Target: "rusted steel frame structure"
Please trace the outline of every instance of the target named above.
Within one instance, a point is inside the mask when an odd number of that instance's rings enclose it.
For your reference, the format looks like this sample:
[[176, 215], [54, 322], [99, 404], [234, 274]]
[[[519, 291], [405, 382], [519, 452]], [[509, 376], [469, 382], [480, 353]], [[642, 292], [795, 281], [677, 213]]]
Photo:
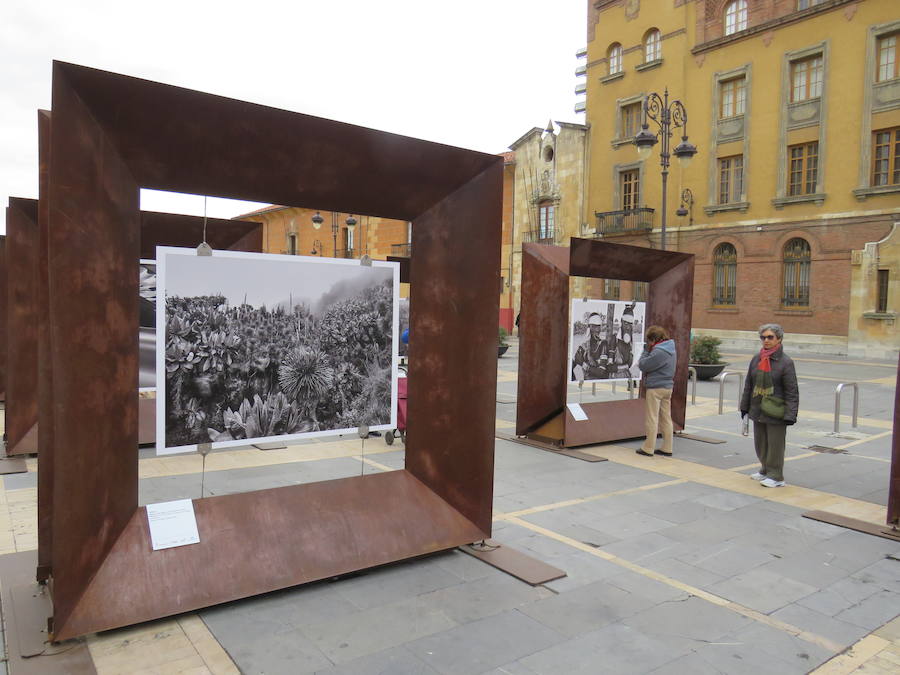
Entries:
[[[59, 639], [143, 621], [450, 548], [487, 537], [491, 531], [498, 296], [490, 291], [499, 285], [502, 158], [67, 64], [54, 62], [47, 226], [53, 445], [52, 554], [53, 636]], [[412, 320], [406, 469], [400, 471], [204, 499], [194, 502], [201, 543], [151, 553], [145, 509], [138, 507], [137, 456], [125, 450], [137, 444], [137, 277], [133, 270], [140, 251], [138, 192], [141, 187], [374, 215], [414, 221], [411, 302], [418, 308]], [[468, 433], [455, 433], [464, 422]]]
[[889, 484], [889, 493], [886, 524], [900, 530], [900, 359], [898, 359], [898, 366], [895, 393], [895, 403], [893, 419], [892, 456]]
[[587, 403], [582, 406], [589, 417], [588, 421], [576, 422], [566, 407], [569, 323], [569, 278], [573, 276], [641, 281], [650, 283], [645, 323], [665, 326], [676, 342], [677, 360], [672, 405], [672, 417], [676, 428], [683, 429], [685, 420], [690, 327], [692, 306], [694, 261], [693, 255], [573, 237], [569, 248], [529, 243], [523, 244], [523, 267], [516, 433], [564, 447], [573, 447], [642, 436], [644, 432], [644, 401], [640, 398], [632, 400]]
[[37, 372], [38, 346], [38, 302], [37, 293], [38, 271], [38, 200], [10, 197], [6, 213], [7, 249], [7, 323], [5, 337], [7, 358], [5, 418], [8, 456], [37, 453], [37, 430], [38, 385]]
[[[0, 236], [0, 336], [6, 335], [7, 315], [7, 309], [6, 305], [7, 291], [6, 248], [6, 235]], [[4, 339], [0, 344], [0, 401], [5, 401], [6, 372], [7, 354], [6, 342]]]

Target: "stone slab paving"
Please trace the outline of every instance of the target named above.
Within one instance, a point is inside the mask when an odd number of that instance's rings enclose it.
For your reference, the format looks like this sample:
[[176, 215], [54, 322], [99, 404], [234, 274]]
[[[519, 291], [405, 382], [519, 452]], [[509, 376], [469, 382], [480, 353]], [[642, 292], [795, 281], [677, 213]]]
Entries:
[[[726, 440], [720, 446], [676, 438], [674, 459], [635, 456], [640, 439], [585, 450], [609, 458], [609, 462], [589, 463], [505, 441], [496, 442], [494, 539], [566, 570], [568, 576], [533, 588], [461, 552], [453, 551], [206, 609], [198, 613], [87, 637], [98, 672], [400, 674], [717, 673], [900, 672], [900, 544], [803, 518], [802, 512], [817, 507], [876, 520], [886, 500], [893, 363], [806, 357], [796, 359], [801, 383], [801, 418], [788, 434], [787, 489], [766, 490], [745, 476], [756, 468], [752, 439], [739, 435], [734, 383], [726, 388], [726, 415], [717, 415], [718, 384], [698, 383], [698, 406], [688, 406], [688, 432]], [[207, 494], [223, 494], [403, 468], [403, 445], [372, 438], [361, 448], [358, 439], [324, 440], [274, 451], [243, 449], [210, 454], [203, 483]], [[0, 494], [0, 534], [6, 551], [35, 547], [35, 465], [25, 474], [4, 477]], [[140, 465], [142, 503], [198, 495], [201, 478], [198, 456], [158, 458], [144, 448]], [[515, 421], [517, 342], [498, 363], [498, 429], [509, 430]], [[841, 435], [831, 433], [834, 385], [851, 380], [860, 381], [860, 427], [855, 429], [843, 418]], [[628, 397], [626, 389], [600, 386], [593, 401]], [[844, 455], [809, 452], [813, 443], [844, 448]], [[745, 370], [749, 354], [728, 356], [734, 370]], [[589, 397], [570, 386], [570, 399]]]

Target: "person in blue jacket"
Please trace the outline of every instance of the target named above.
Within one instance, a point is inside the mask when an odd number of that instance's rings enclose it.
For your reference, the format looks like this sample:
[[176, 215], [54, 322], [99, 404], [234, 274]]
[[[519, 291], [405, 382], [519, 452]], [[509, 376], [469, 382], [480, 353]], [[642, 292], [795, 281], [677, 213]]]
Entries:
[[[646, 438], [641, 448], [636, 450], [637, 454], [651, 457], [655, 454], [671, 457], [673, 453], [673, 425], [671, 415], [671, 400], [674, 383], [676, 356], [675, 344], [664, 328], [655, 325], [648, 327], [645, 336], [646, 340], [644, 350], [638, 361], [638, 367], [644, 373], [646, 410], [645, 421]], [[658, 431], [662, 433], [663, 440], [661, 449], [654, 450]]]

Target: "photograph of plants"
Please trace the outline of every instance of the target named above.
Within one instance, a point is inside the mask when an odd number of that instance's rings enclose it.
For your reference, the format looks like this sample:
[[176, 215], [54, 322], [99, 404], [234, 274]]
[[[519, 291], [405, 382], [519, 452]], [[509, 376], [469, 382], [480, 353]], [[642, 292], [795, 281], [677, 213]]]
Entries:
[[369, 267], [352, 260], [217, 251], [210, 257], [198, 257], [194, 249], [157, 248], [159, 294], [166, 300], [157, 307], [157, 382], [165, 381], [164, 395], [157, 397], [157, 453], [162, 454], [192, 450], [197, 443], [211, 443], [214, 448], [248, 444], [265, 440], [355, 432], [363, 424], [374, 430], [394, 428], [398, 331], [399, 271], [397, 264], [375, 261]]

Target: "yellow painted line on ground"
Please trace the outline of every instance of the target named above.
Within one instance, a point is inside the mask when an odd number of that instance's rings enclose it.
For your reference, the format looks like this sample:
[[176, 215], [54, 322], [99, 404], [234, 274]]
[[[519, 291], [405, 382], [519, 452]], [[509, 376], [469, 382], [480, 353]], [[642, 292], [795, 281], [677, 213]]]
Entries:
[[887, 386], [895, 386], [897, 381], [896, 376], [887, 376], [889, 377], [880, 378], [865, 380], [863, 382], [871, 384], [875, 384]]
[[87, 637], [87, 644], [98, 675], [109, 675], [123, 673], [195, 674], [235, 675], [240, 672], [199, 618], [193, 615], [179, 619], [164, 619], [126, 628], [91, 635]]
[[498, 371], [497, 380], [499, 382], [509, 382], [517, 380], [517, 373], [508, 371]]
[[[206, 472], [231, 470], [291, 463], [350, 457], [360, 454], [360, 440], [355, 439], [289, 446], [287, 449], [262, 451], [254, 449], [246, 449], [212, 453], [207, 456]], [[202, 473], [202, 458], [198, 453], [157, 457], [141, 459], [139, 463], [139, 478], [146, 478]]]
[[388, 472], [397, 470], [397, 469], [380, 463], [368, 457], [361, 457], [354, 457], [354, 458], [368, 465], [378, 469], [382, 471]]
[[[684, 430], [687, 433], [691, 433], [692, 429], [697, 429], [740, 438], [748, 438], [737, 432], [731, 432], [692, 424], [689, 429]], [[788, 446], [804, 448], [808, 446], [800, 443], [786, 442], [787, 447]]]
[[758, 622], [785, 632], [834, 652], [840, 651], [842, 646], [822, 636], [804, 630], [704, 590], [682, 582], [650, 569], [641, 566], [597, 548], [588, 545], [556, 532], [516, 517], [509, 517], [507, 521], [528, 529], [629, 570], [644, 577], [658, 581], [681, 591], [740, 614]]
[[602, 499], [639, 492], [652, 490], [664, 487], [685, 483], [686, 479], [677, 479], [620, 490], [612, 492], [599, 494], [581, 498], [576, 498], [555, 503], [542, 505], [505, 513], [494, 513], [493, 521], [501, 521], [513, 518], [557, 509], [595, 501]]
[[515, 428], [515, 423], [510, 421], [497, 418], [495, 422], [495, 428], [500, 429], [504, 429]]
[[604, 445], [601, 449], [585, 448], [581, 451], [605, 457], [610, 461], [716, 487], [807, 510], [823, 510], [853, 518], [874, 522], [883, 522], [885, 517], [885, 506], [807, 488], [789, 485], [779, 488], [766, 489], [744, 475], [729, 469], [720, 469], [673, 458], [647, 458], [636, 454], [633, 449], [615, 445]]
[[881, 433], [873, 435], [867, 438], [855, 440], [841, 445], [837, 446], [838, 449], [845, 449], [856, 446], [878, 439], [883, 438], [887, 436], [891, 436], [893, 432], [891, 431], [886, 431]]
[[897, 672], [897, 668], [885, 671], [878, 669], [869, 669], [867, 663], [892, 644], [888, 641], [874, 635], [868, 635], [853, 645], [845, 652], [838, 655], [812, 671], [809, 675], [846, 675], [858, 670], [862, 673]]

